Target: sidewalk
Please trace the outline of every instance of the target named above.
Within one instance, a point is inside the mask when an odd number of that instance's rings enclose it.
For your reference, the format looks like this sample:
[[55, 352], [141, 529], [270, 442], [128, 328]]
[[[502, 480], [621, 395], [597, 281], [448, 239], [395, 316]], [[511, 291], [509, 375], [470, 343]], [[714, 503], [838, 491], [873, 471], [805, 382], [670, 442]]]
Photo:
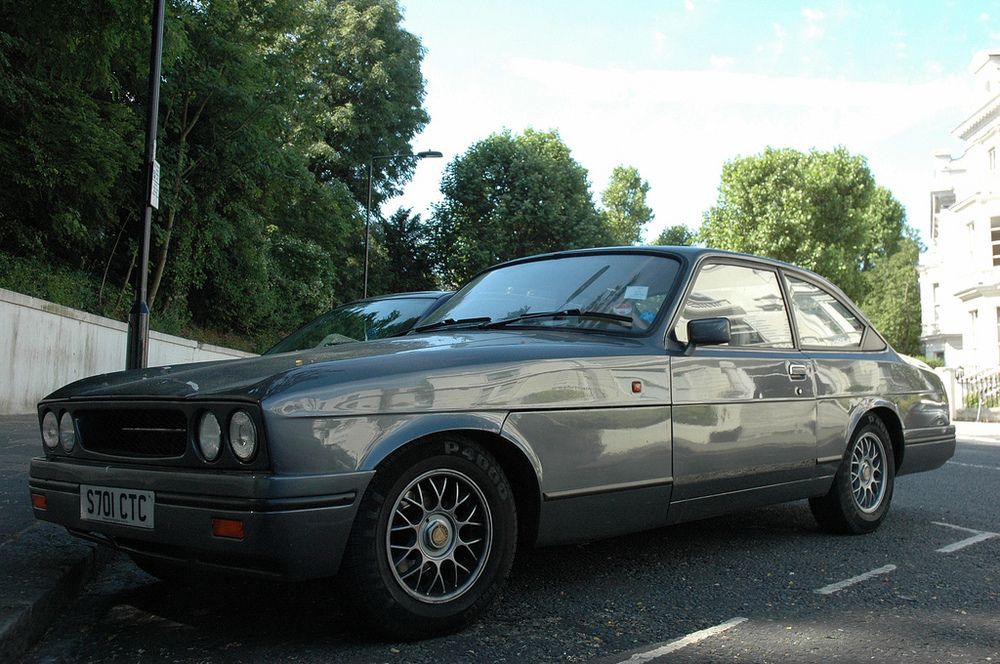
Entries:
[[982, 422], [974, 422], [956, 421], [954, 423], [956, 427], [956, 436], [959, 442], [964, 441], [969, 441], [983, 443], [994, 443], [1000, 446], [1000, 423]]
[[53, 620], [104, 559], [93, 547], [67, 534], [65, 530], [52, 524], [36, 522], [31, 509], [27, 483], [30, 458], [41, 454], [40, 437], [36, 415], [0, 417], [0, 661], [14, 661], [41, 636]]

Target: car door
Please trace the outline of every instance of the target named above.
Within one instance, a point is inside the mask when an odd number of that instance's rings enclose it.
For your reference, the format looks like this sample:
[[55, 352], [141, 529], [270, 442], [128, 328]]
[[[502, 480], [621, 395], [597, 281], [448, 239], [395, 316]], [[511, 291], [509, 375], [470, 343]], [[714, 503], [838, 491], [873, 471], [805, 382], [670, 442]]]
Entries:
[[732, 333], [730, 344], [692, 348], [684, 355], [671, 358], [672, 422], [674, 486], [669, 518], [672, 522], [696, 518], [741, 507], [800, 497], [813, 474], [816, 456], [816, 402], [812, 360], [795, 348], [785, 292], [776, 269], [764, 264], [717, 259], [702, 264], [671, 331], [678, 341], [686, 343], [688, 320], [725, 316], [730, 322]]

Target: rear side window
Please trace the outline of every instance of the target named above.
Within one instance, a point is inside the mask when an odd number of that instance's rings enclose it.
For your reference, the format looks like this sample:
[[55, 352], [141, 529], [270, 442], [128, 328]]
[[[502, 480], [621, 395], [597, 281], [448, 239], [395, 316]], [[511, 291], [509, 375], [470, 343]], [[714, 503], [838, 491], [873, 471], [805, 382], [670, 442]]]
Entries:
[[863, 335], [864, 325], [844, 304], [827, 291], [813, 284], [789, 275], [786, 275], [794, 315], [801, 346], [860, 349]]
[[704, 318], [725, 317], [731, 321], [731, 347], [758, 347], [789, 348], [793, 346], [789, 320], [777, 276], [774, 271], [727, 264], [710, 264], [701, 268], [674, 331], [676, 340], [687, 343], [687, 321]]

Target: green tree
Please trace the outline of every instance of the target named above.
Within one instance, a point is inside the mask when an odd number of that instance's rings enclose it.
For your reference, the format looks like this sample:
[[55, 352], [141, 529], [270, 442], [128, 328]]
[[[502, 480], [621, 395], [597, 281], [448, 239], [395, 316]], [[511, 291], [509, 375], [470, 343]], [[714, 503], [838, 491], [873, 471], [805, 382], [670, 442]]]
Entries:
[[693, 246], [698, 241], [698, 234], [685, 225], [682, 224], [678, 225], [673, 225], [665, 228], [653, 243], [654, 245], [665, 246]]
[[[892, 344], [912, 350], [914, 335], [919, 335], [919, 296], [910, 286], [915, 274], [915, 245], [907, 230], [904, 209], [888, 190], [877, 185], [864, 158], [839, 147], [829, 152], [768, 148], [759, 155], [738, 158], [724, 164], [718, 202], [705, 214], [699, 237], [707, 246], [767, 256], [806, 267], [830, 279], [857, 303], [869, 302], [869, 311]], [[891, 306], [885, 298], [874, 292], [879, 282], [894, 283], [894, 294], [905, 299], [908, 309]]]
[[708, 246], [762, 255], [801, 265], [831, 279], [853, 299], [860, 301], [865, 293], [865, 282], [862, 273], [876, 257], [891, 253], [896, 247], [905, 222], [902, 210], [887, 191], [880, 192], [863, 156], [849, 154], [844, 148], [804, 153], [791, 149], [768, 148], [759, 155], [734, 159], [724, 165], [718, 201], [705, 215], [699, 238]]
[[898, 250], [877, 260], [865, 274], [867, 285], [867, 293], [861, 305], [862, 309], [876, 327], [899, 352], [917, 356], [920, 352], [921, 309], [917, 267], [920, 249], [913, 232], [898, 241]]
[[436, 289], [428, 232], [421, 220], [420, 215], [412, 215], [411, 210], [400, 208], [388, 219], [379, 221], [375, 228], [375, 238], [379, 246], [380, 260], [373, 266], [372, 275], [376, 292], [389, 293]]
[[499, 261], [549, 251], [606, 244], [610, 240], [592, 200], [586, 170], [573, 159], [568, 148], [555, 131], [541, 132], [529, 129], [519, 136], [507, 130], [477, 142], [447, 166], [441, 185], [443, 201], [435, 206], [431, 222], [436, 268], [445, 284], [454, 285], [463, 282], [479, 271]]
[[646, 203], [646, 197], [650, 188], [648, 182], [643, 180], [635, 167], [621, 165], [614, 168], [607, 188], [602, 194], [601, 198], [603, 206], [602, 218], [613, 243], [621, 245], [633, 245], [641, 240], [643, 227], [655, 217]]

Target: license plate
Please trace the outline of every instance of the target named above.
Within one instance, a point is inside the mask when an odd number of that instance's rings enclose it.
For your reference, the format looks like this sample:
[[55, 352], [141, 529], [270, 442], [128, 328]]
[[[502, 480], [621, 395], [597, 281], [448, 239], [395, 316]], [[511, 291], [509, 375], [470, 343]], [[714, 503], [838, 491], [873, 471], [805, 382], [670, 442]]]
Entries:
[[154, 510], [155, 504], [154, 493], [149, 491], [85, 485], [80, 486], [80, 515], [82, 520], [97, 521], [150, 529], [154, 528]]

